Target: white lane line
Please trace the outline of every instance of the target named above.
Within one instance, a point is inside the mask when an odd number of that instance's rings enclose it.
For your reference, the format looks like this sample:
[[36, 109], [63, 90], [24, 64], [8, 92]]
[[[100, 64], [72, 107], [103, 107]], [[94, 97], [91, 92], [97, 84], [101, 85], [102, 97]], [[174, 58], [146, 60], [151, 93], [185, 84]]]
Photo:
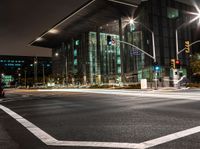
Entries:
[[140, 145], [135, 143], [126, 143], [110, 142], [103, 142], [87, 141], [58, 141], [52, 144], [48, 144], [50, 145], [53, 146], [74, 146], [78, 147], [76, 146], [81, 147], [94, 147], [103, 148], [101, 147], [108, 148], [119, 148], [123, 149], [121, 148], [126, 149], [139, 149], [140, 147]]
[[200, 126], [181, 131], [171, 134], [155, 139], [147, 141], [140, 143], [130, 143], [110, 142], [105, 142], [85, 141], [60, 141], [52, 137], [52, 136], [45, 132], [35, 125], [19, 115], [13, 111], [2, 105], [0, 105], [0, 109], [1, 109], [5, 112], [12, 117], [22, 125], [40, 140], [47, 145], [52, 146], [69, 146], [88, 147], [96, 147], [115, 148], [134, 149], [145, 149], [159, 145], [175, 140], [200, 132]]
[[140, 148], [141, 147], [140, 149], [143, 149], [153, 147], [159, 145], [175, 140], [185, 137], [190, 135], [195, 134], [200, 132], [200, 126], [199, 126], [185, 130], [181, 131], [171, 134], [155, 139], [144, 142], [139, 144]]
[[17, 121], [33, 134], [35, 136], [40, 140], [47, 145], [54, 146], [75, 146], [92, 147], [99, 147], [116, 148], [127, 148], [125, 149], [132, 148], [136, 149], [138, 148], [138, 144], [132, 143], [127, 143], [109, 142], [102, 142], [84, 141], [58, 141], [58, 140], [54, 138], [50, 135], [39, 128], [35, 125], [19, 115], [13, 111], [2, 105], [0, 105], [0, 109], [1, 109]]

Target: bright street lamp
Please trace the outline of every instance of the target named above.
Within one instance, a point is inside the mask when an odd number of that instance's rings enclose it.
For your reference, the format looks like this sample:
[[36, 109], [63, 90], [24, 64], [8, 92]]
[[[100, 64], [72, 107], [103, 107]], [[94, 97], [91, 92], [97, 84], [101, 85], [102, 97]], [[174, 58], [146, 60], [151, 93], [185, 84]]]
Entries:
[[55, 56], [58, 57], [59, 55], [58, 51], [57, 53], [56, 51]]
[[134, 19], [130, 19], [129, 22], [130, 24], [134, 24]]

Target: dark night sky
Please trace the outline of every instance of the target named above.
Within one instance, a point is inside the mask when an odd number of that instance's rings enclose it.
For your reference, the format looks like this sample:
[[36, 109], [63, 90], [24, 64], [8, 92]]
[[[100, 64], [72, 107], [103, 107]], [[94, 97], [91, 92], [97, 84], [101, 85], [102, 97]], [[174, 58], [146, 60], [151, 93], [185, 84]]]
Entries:
[[[54, 25], [65, 17], [71, 12], [79, 7], [83, 4], [89, 0], [0, 0], [0, 55], [15, 55], [38, 56], [51, 56], [51, 50], [49, 49], [28, 46], [29, 42], [37, 38], [40, 34], [49, 29]], [[181, 0], [184, 1], [191, 1], [189, 0]]]
[[15, 55], [38, 56], [51, 56], [51, 50], [49, 49], [34, 47], [28, 46], [29, 42], [35, 39], [42, 33], [54, 25], [69, 14], [72, 11], [76, 9], [89, 0], [0, 0], [0, 55]]

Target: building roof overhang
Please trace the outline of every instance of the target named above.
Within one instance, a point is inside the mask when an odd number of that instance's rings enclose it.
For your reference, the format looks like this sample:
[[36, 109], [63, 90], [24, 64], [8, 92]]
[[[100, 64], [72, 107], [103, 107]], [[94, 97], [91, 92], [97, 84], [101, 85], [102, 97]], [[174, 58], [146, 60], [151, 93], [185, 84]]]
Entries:
[[62, 20], [56, 24], [54, 26], [43, 33], [36, 39], [32, 41], [29, 45], [50, 48], [54, 48], [61, 44], [60, 43], [65, 41], [80, 34], [85, 32], [90, 31], [96, 30], [96, 28], [109, 22], [113, 20], [116, 20], [121, 18], [122, 17], [129, 17], [134, 16], [134, 13], [141, 1], [142, 0], [91, 0], [70, 14]]

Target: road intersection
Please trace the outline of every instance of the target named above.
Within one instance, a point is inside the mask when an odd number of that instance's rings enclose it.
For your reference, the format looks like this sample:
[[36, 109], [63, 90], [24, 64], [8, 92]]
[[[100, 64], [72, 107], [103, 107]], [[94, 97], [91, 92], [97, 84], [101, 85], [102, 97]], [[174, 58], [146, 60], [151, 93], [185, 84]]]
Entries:
[[[36, 140], [45, 143], [47, 148], [71, 147], [83, 149], [83, 147], [98, 148], [130, 148], [135, 149], [156, 148], [166, 148], [168, 147], [181, 149], [185, 147], [198, 148], [200, 144], [198, 140], [199, 137], [200, 127], [199, 107], [200, 103], [199, 98], [200, 92], [197, 90], [187, 91], [189, 90], [172, 92], [170, 91], [144, 91], [110, 90], [80, 90], [75, 89], [71, 90], [36, 91], [22, 92], [24, 91], [10, 93], [9, 97], [1, 102], [0, 108], [3, 113], [3, 119], [8, 119], [16, 125], [22, 125], [27, 131], [26, 133], [34, 135], [39, 140]], [[4, 121], [2, 123], [5, 128], [14, 141], [22, 148], [24, 147], [20, 140], [25, 138], [22, 136], [21, 138], [17, 138], [20, 132], [15, 133], [11, 132], [12, 128], [7, 128], [5, 124], [11, 125]], [[192, 143], [186, 139], [191, 137]], [[11, 116], [18, 124], [10, 119]]]

